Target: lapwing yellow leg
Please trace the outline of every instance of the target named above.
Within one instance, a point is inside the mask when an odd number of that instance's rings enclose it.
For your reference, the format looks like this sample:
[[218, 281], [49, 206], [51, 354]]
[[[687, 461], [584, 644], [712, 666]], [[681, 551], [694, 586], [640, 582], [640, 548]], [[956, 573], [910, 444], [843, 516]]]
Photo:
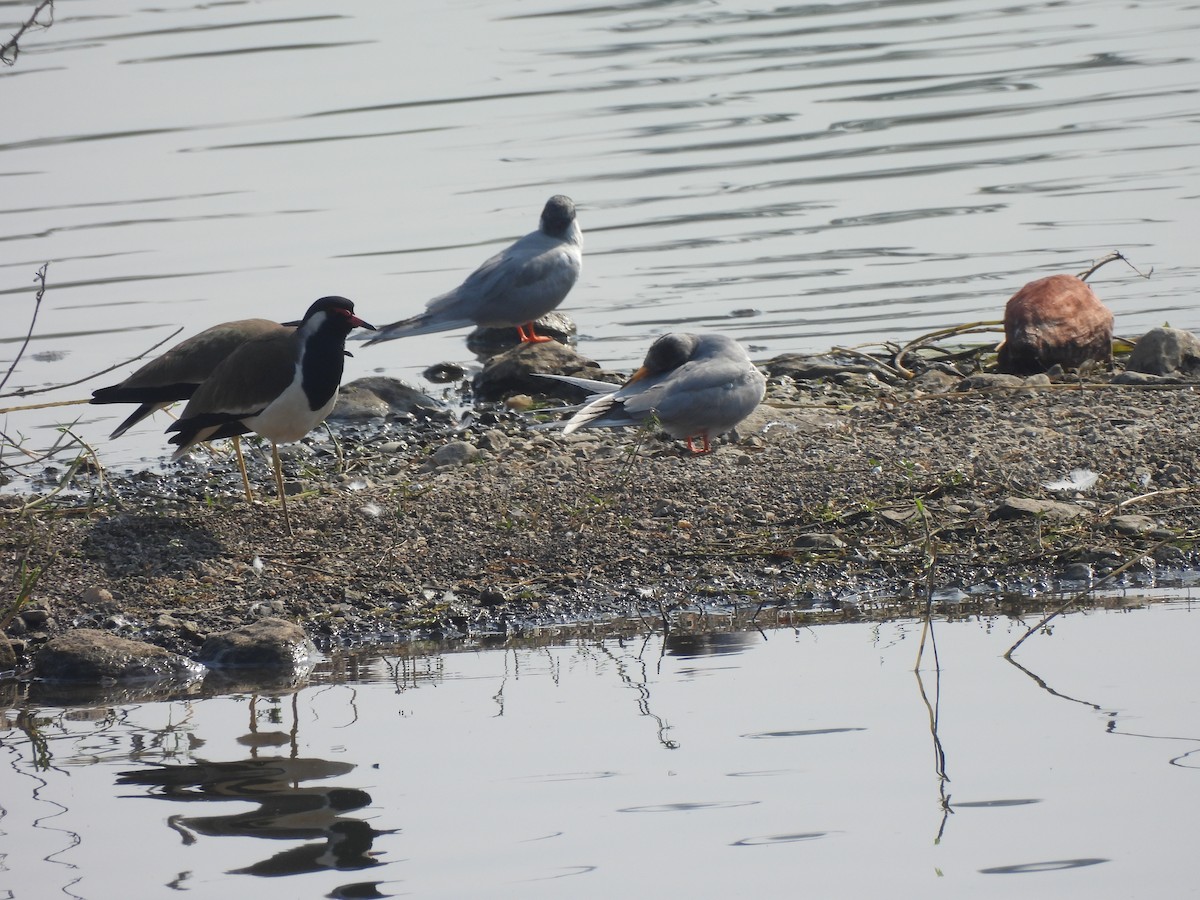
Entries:
[[276, 484], [288, 536], [292, 538], [293, 534], [288, 513], [283, 477], [281, 461], [276, 443], [272, 440], [272, 447], [273, 461]]
[[254, 498], [249, 480], [246, 466], [240, 443], [240, 436], [234, 436], [231, 438], [236, 458], [243, 482], [245, 495], [248, 503], [253, 503]]

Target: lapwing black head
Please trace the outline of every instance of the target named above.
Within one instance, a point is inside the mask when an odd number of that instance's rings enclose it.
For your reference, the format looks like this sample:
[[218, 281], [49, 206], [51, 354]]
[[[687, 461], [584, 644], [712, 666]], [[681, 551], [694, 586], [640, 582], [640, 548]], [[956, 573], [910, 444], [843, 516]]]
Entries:
[[355, 328], [375, 329], [355, 314], [353, 303], [344, 297], [328, 296], [313, 302], [297, 328], [282, 330], [247, 342], [226, 357], [194, 392], [179, 420], [166, 429], [174, 433], [169, 442], [177, 446], [172, 459], [178, 459], [198, 442], [254, 432], [271, 441], [278, 490], [290, 534], [277, 444], [299, 440], [326, 418], [334, 404], [343, 372], [345, 338]]

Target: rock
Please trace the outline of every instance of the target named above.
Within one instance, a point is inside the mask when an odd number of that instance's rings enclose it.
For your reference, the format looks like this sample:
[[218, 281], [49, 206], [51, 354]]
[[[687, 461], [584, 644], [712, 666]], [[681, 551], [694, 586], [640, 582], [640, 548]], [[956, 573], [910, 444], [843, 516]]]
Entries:
[[505, 399], [505, 406], [509, 409], [516, 412], [527, 412], [535, 406], [535, 401], [529, 394], [515, 394]]
[[251, 624], [209, 636], [201, 647], [198, 658], [210, 667], [252, 669], [290, 672], [309, 666], [317, 651], [302, 627], [292, 622], [276, 618], [263, 618]]
[[1186, 565], [1187, 559], [1186, 554], [1178, 547], [1171, 544], [1165, 544], [1157, 547], [1152, 551], [1151, 555], [1158, 564], [1175, 568], [1182, 568]]
[[422, 415], [428, 417], [449, 417], [450, 413], [446, 405], [424, 393], [396, 379], [380, 376], [371, 376], [355, 380], [341, 387], [336, 405], [329, 417], [329, 421], [340, 422], [359, 421], [374, 418], [413, 415]]
[[474, 380], [474, 391], [484, 400], [499, 400], [510, 394], [521, 393], [562, 397], [576, 403], [588, 395], [586, 391], [549, 379], [538, 378], [535, 373], [561, 374], [597, 380], [604, 374], [597, 363], [580, 355], [573, 349], [557, 342], [525, 343], [489, 359]]
[[102, 587], [92, 586], [85, 590], [80, 599], [80, 602], [87, 607], [108, 609], [112, 606], [114, 598], [110, 591]]
[[1159, 327], [1150, 330], [1138, 340], [1126, 363], [1127, 371], [1161, 376], [1172, 375], [1194, 375], [1200, 372], [1200, 338], [1188, 331], [1167, 327]]
[[1089, 583], [1094, 579], [1094, 572], [1093, 568], [1090, 564], [1082, 562], [1076, 562], [1068, 565], [1063, 569], [1061, 578], [1065, 580]]
[[1061, 274], [1030, 281], [1008, 300], [1004, 316], [1005, 339], [997, 354], [1000, 372], [1015, 374], [1029, 374], [1045, 371], [1056, 364], [1073, 369], [1090, 360], [1111, 363], [1113, 316], [1085, 282], [1074, 276]]
[[955, 391], [968, 391], [999, 387], [1019, 388], [1025, 386], [1025, 380], [1015, 375], [990, 373], [978, 373], [964, 379], [957, 384]]
[[1139, 535], [1153, 530], [1156, 526], [1156, 522], [1149, 516], [1132, 514], [1128, 515], [1115, 516], [1111, 521], [1112, 528], [1120, 533], [1130, 535]]
[[1087, 510], [1076, 504], [1060, 501], [1031, 498], [1007, 497], [990, 512], [989, 519], [996, 520], [1005, 520], [1029, 517], [1041, 517], [1059, 520], [1067, 520], [1086, 514]]
[[428, 468], [453, 467], [463, 465], [479, 458], [481, 451], [473, 445], [464, 441], [452, 441], [435, 450], [428, 461]]
[[48, 628], [48, 624], [52, 622], [49, 611], [41, 608], [24, 609], [19, 613], [19, 617], [29, 630], [36, 630]]
[[501, 451], [508, 447], [510, 443], [510, 438], [502, 431], [498, 429], [488, 429], [481, 437], [480, 443], [482, 447], [495, 452]]
[[948, 392], [954, 390], [963, 380], [961, 374], [957, 374], [934, 367], [931, 367], [914, 378], [910, 383], [913, 388], [927, 394]]
[[184, 657], [148, 643], [126, 639], [96, 629], [77, 629], [48, 641], [35, 656], [33, 668], [35, 677], [50, 681], [83, 682], [94, 684], [109, 684], [136, 681], [172, 681], [187, 682], [200, 678], [204, 673], [204, 667]]
[[787, 377], [797, 381], [809, 381], [830, 378], [842, 378], [852, 375], [864, 376], [868, 374], [892, 380], [882, 367], [877, 368], [840, 358], [832, 353], [813, 354], [797, 353], [787, 353], [775, 357], [760, 365], [772, 378]]
[[1113, 377], [1112, 384], [1139, 385], [1180, 383], [1178, 377], [1170, 376], [1160, 376], [1139, 372], [1125, 371], [1119, 373]]
[[422, 372], [422, 377], [434, 384], [447, 384], [451, 382], [463, 380], [466, 376], [466, 370], [463, 366], [449, 362], [441, 362], [428, 367]]
[[847, 546], [843, 540], [835, 534], [829, 533], [809, 533], [800, 535], [793, 541], [793, 546], [799, 549], [828, 550], [843, 550]]
[[[519, 338], [515, 327], [503, 328], [492, 328], [478, 327], [469, 334], [466, 341], [467, 348], [482, 360], [519, 346]], [[553, 311], [534, 322], [534, 329], [538, 335], [552, 338], [557, 343], [567, 345], [573, 343], [577, 335], [577, 326], [571, 317], [558, 311]]]

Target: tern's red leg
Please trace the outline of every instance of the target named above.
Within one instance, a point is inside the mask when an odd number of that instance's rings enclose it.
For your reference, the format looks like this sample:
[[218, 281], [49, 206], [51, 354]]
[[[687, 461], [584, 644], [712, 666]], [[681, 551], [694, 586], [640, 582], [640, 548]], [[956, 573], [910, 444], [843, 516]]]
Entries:
[[708, 434], [703, 432], [700, 436], [702, 447], [698, 449], [694, 444], [695, 436], [689, 436], [686, 440], [686, 444], [689, 450], [694, 454], [702, 454], [709, 453], [711, 449]]
[[517, 327], [519, 338], [522, 343], [528, 342], [535, 343], [549, 342], [554, 339], [547, 336], [541, 336], [536, 334], [533, 321]]

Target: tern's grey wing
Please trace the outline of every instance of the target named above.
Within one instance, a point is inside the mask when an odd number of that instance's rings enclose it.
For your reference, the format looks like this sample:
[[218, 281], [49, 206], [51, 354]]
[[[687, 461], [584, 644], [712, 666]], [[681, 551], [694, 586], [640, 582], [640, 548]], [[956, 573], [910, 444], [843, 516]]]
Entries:
[[682, 438], [704, 433], [714, 436], [730, 429], [752, 412], [762, 398], [765, 379], [748, 360], [718, 356], [694, 359], [667, 373], [628, 384], [614, 395], [614, 402], [619, 402], [626, 416], [634, 421], [643, 421], [652, 416], [656, 417], [666, 431], [674, 437]]
[[429, 312], [433, 313], [436, 304], [440, 316], [446, 308], [465, 315], [481, 325], [496, 327], [521, 325], [541, 317], [558, 306], [576, 282], [581, 270], [581, 260], [577, 245], [533, 231], [501, 253], [489, 259], [474, 272], [454, 292], [430, 302]]
[[721, 359], [704, 359], [690, 361], [672, 372], [657, 384], [625, 401], [634, 410], [652, 407], [661, 416], [701, 415], [706, 406], [719, 400], [722, 395], [734, 391], [746, 380], [749, 373], [747, 365]]
[[581, 266], [577, 245], [535, 231], [487, 260], [456, 288], [430, 300], [421, 314], [380, 327], [376, 333], [354, 336], [372, 344], [407, 336], [444, 331], [467, 326], [506, 327], [521, 325], [539, 318], [558, 306], [578, 278]]
[[729, 430], [753, 411], [763, 397], [765, 378], [750, 364], [722, 358], [695, 361], [682, 367], [671, 381], [670, 388], [657, 397], [655, 411], [669, 433], [678, 438], [704, 433], [713, 436]]

